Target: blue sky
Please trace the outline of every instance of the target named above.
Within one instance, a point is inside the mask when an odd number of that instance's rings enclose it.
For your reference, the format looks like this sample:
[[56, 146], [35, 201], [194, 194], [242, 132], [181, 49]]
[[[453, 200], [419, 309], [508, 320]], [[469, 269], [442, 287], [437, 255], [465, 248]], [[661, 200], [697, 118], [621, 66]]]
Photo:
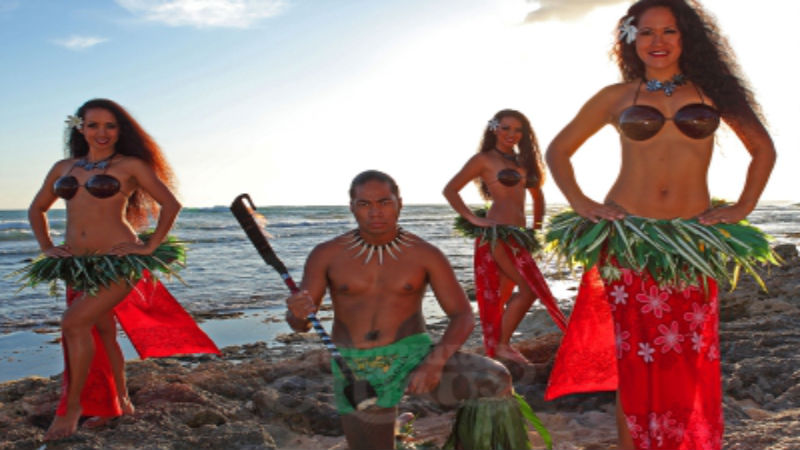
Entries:
[[[396, 176], [407, 203], [443, 203], [441, 188], [475, 150], [484, 124], [496, 110], [509, 107], [521, 110], [530, 117], [543, 148], [594, 92], [619, 78], [608, 57], [615, 20], [624, 12], [628, 2], [613, 0], [383, 0], [379, 1], [239, 0], [120, 0], [114, 1], [0, 0], [0, 102], [0, 209], [26, 208], [50, 166], [62, 156], [63, 119], [88, 98], [108, 97], [125, 106], [160, 143], [179, 177], [181, 198], [186, 206], [227, 205], [236, 194], [249, 191], [258, 204], [344, 204], [350, 178], [363, 169], [378, 168]], [[796, 59], [767, 51], [777, 39], [783, 49], [798, 48], [791, 2], [765, 0], [749, 11], [753, 3], [736, 0], [708, 0], [703, 3], [716, 14], [764, 108], [779, 152], [779, 165], [762, 199], [800, 201], [794, 172], [800, 164], [799, 131], [794, 122], [800, 112], [800, 96], [793, 88]], [[601, 199], [616, 174], [618, 147], [614, 130], [606, 128], [574, 157], [585, 191]], [[709, 178], [714, 196], [737, 197], [748, 156], [730, 131], [722, 131]], [[549, 201], [564, 201], [550, 180], [544, 190]], [[463, 191], [467, 200], [478, 201], [471, 187]]]

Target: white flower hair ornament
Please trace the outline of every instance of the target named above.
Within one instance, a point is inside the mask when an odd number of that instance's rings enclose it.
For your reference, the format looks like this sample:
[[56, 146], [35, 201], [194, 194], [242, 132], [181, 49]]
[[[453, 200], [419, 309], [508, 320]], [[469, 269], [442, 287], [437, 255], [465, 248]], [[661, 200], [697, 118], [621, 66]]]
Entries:
[[492, 118], [492, 119], [488, 121], [488, 129], [492, 131], [496, 131], [499, 126], [500, 122], [497, 118]]
[[636, 26], [632, 24], [635, 18], [634, 16], [630, 16], [625, 19], [619, 29], [619, 34], [620, 40], [624, 40], [628, 45], [635, 41], [638, 30]]
[[81, 128], [83, 124], [83, 120], [81, 117], [73, 115], [68, 115], [65, 121], [67, 128], [74, 128], [79, 129]]
[[74, 115], [68, 115], [65, 121], [66, 127], [64, 131], [64, 143], [68, 145], [71, 133], [73, 128], [80, 130], [83, 125], [83, 120], [81, 117]]

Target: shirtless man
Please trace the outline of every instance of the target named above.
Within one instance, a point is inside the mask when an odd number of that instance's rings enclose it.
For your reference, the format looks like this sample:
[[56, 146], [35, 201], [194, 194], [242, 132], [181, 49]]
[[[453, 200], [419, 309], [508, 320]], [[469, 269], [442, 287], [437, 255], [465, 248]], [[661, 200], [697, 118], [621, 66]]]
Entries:
[[[391, 177], [379, 171], [367, 171], [356, 176], [350, 187], [350, 207], [359, 228], [316, 246], [307, 259], [299, 292], [287, 299], [287, 321], [295, 331], [306, 331], [311, 327], [305, 317], [319, 308], [326, 290], [330, 292], [334, 313], [332, 339], [347, 360], [359, 362], [351, 365], [357, 376], [369, 378], [378, 393], [378, 405], [362, 411], [353, 411], [341, 392], [343, 383], [334, 364], [334, 389], [345, 435], [351, 449], [394, 449], [396, 405], [404, 393], [423, 395], [442, 404], [454, 406], [466, 398], [510, 396], [512, 387], [511, 378], [504, 366], [488, 358], [457, 351], [469, 336], [474, 326], [474, 317], [466, 295], [444, 255], [434, 246], [397, 226], [402, 203], [397, 186]], [[441, 339], [434, 347], [427, 334], [422, 309], [423, 296], [429, 283], [449, 322]], [[377, 370], [379, 378], [370, 378]]]

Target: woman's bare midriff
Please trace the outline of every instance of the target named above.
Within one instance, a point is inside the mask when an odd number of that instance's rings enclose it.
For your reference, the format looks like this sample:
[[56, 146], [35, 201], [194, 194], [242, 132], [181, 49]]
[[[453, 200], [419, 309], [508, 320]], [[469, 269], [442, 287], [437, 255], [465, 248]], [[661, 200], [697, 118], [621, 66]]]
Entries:
[[492, 195], [492, 203], [486, 217], [502, 224], [523, 227], [526, 225], [524, 210], [524, 206], [526, 190], [522, 182], [518, 185], [509, 187], [498, 184], [494, 185], [490, 185], [490, 191]]
[[617, 179], [605, 198], [606, 203], [618, 205], [628, 213], [633, 215], [658, 219], [691, 218], [696, 216], [709, 208], [710, 200], [706, 176], [713, 142], [671, 142], [666, 145], [652, 144], [648, 146], [627, 142], [623, 138], [623, 152], [622, 165]]
[[[695, 191], [690, 194], [686, 190], [679, 187], [660, 187], [655, 189], [651, 186], [630, 187], [623, 185], [615, 185], [605, 199], [605, 203], [618, 205], [629, 214], [637, 216], [659, 219], [665, 219], [682, 218], [687, 219], [695, 217], [710, 207], [710, 201], [706, 189]], [[696, 193], [706, 191], [705, 195], [700, 196]]]
[[65, 243], [69, 246], [72, 253], [78, 255], [94, 253], [99, 254], [107, 254], [113, 246], [126, 242], [131, 243], [137, 241], [138, 237], [129, 224], [120, 217], [115, 217], [111, 215], [94, 214], [90, 213], [81, 215], [78, 211], [68, 209], [67, 218], [68, 226], [65, 235]]
[[524, 211], [519, 204], [511, 204], [512, 202], [495, 200], [487, 214], [487, 218], [494, 220], [501, 224], [523, 227], [526, 225]]

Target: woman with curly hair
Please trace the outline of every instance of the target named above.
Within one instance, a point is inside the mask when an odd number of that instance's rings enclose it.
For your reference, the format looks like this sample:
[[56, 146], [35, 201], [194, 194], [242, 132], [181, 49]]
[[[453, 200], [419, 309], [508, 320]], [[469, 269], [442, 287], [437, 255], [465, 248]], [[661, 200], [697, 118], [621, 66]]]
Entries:
[[[527, 117], [518, 111], [508, 109], [497, 112], [487, 125], [478, 151], [448, 183], [442, 192], [450, 204], [465, 220], [478, 227], [508, 226], [522, 228], [526, 227], [525, 206], [526, 191], [531, 195], [533, 202], [533, 228], [541, 229], [545, 205], [541, 188], [544, 178], [543, 166], [537, 140]], [[487, 355], [500, 360], [508, 360], [523, 364], [529, 363], [525, 357], [510, 345], [510, 337], [536, 298], [541, 298], [558, 325], [563, 327], [566, 322], [529, 252], [514, 239], [493, 243], [478, 237], [475, 244], [475, 285]], [[458, 192], [472, 180], [476, 182], [483, 198], [492, 204], [484, 217], [476, 215], [464, 202]], [[516, 285], [519, 291], [511, 295]]]
[[[150, 255], [159, 248], [173, 224], [181, 207], [172, 192], [174, 183], [172, 173], [158, 145], [122, 107], [110, 100], [96, 99], [86, 102], [68, 121], [68, 158], [57, 162], [48, 173], [28, 212], [31, 227], [45, 258], [61, 258], [64, 266], [74, 268], [73, 273], [107, 271], [115, 267], [96, 266], [89, 271], [79, 260], [84, 255], [111, 255], [124, 258], [107, 258], [109, 266], [120, 266], [133, 255]], [[136, 312], [135, 306], [126, 304], [124, 309], [137, 320], [147, 320], [146, 316], [161, 307], [166, 307], [180, 338], [187, 337], [176, 350], [181, 353], [200, 351], [217, 352], [216, 348], [161, 286], [152, 282], [149, 272], [139, 270], [134, 279], [117, 279], [96, 284], [96, 288], [79, 292], [68, 286], [67, 299], [68, 306], [61, 320], [65, 358], [64, 392], [55, 417], [45, 436], [46, 440], [63, 438], [75, 433], [81, 415], [97, 416], [86, 424], [100, 426], [112, 417], [135, 412], [125, 384], [123, 355], [116, 339], [115, 308], [129, 297], [140, 297], [152, 311], [146, 313]], [[63, 244], [57, 245], [51, 239], [46, 213], [60, 196], [66, 203], [66, 226]], [[157, 226], [144, 243], [134, 231], [148, 224], [148, 213], [158, 217]], [[131, 335], [133, 343], [141, 353], [142, 348]], [[154, 330], [150, 329], [143, 334], [154, 335]], [[149, 321], [139, 326], [150, 328]], [[159, 346], [145, 342], [144, 347]], [[122, 323], [120, 310], [116, 311]]]
[[[575, 212], [590, 222], [615, 221], [634, 216], [652, 219], [686, 219], [701, 229], [716, 224], [737, 224], [753, 210], [769, 178], [776, 156], [772, 140], [762, 123], [760, 110], [738, 68], [728, 44], [698, 2], [691, 0], [641, 0], [632, 5], [618, 23], [619, 37], [613, 50], [624, 82], [605, 87], [592, 97], [548, 147], [546, 158], [553, 177]], [[660, 272], [651, 265], [637, 268], [626, 267], [619, 261], [608, 261], [600, 277], [597, 268], [586, 268], [567, 336], [563, 341], [549, 387], [548, 399], [570, 392], [602, 389], [617, 390], [617, 418], [621, 448], [720, 448], [723, 428], [719, 363], [717, 286], [712, 278], [666, 285], [654, 281]], [[586, 196], [578, 185], [570, 159], [586, 140], [608, 123], [616, 127], [620, 134], [622, 164], [618, 176], [602, 204]], [[714, 144], [714, 134], [721, 119], [732, 128], [752, 157], [740, 196], [734, 204], [717, 207], [711, 205], [707, 176]], [[602, 342], [610, 345], [593, 353]]]

